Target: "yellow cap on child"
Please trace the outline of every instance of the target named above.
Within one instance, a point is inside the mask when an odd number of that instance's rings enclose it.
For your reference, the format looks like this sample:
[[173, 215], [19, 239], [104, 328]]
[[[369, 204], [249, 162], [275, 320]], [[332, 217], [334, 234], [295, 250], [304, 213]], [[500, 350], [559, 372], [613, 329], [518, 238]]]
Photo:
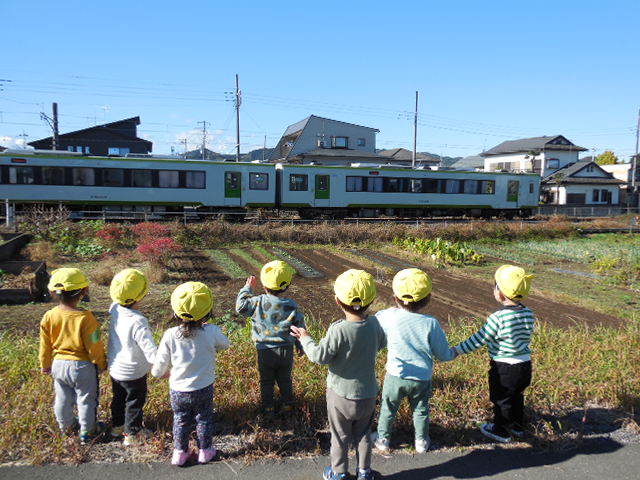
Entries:
[[52, 271], [48, 286], [49, 291], [71, 291], [81, 289], [88, 286], [88, 282], [84, 274], [79, 269], [75, 268], [66, 267], [64, 268], [60, 268]]
[[148, 292], [148, 283], [145, 275], [141, 271], [131, 268], [123, 270], [116, 274], [112, 280], [110, 287], [110, 295], [113, 301], [124, 306], [130, 305], [141, 300]]
[[410, 302], [417, 302], [428, 296], [432, 290], [432, 283], [430, 277], [422, 270], [415, 268], [410, 268], [399, 271], [394, 277], [392, 284], [392, 288], [395, 296], [406, 304]]
[[293, 269], [285, 262], [279, 260], [275, 260], [268, 263], [263, 266], [260, 273], [260, 280], [263, 286], [271, 290], [282, 290], [289, 286], [291, 283], [293, 275]]
[[495, 280], [497, 285], [500, 290], [508, 299], [519, 300], [526, 298], [528, 296], [531, 286], [533, 275], [527, 274], [523, 268], [511, 265], [503, 265], [495, 271]]
[[375, 282], [372, 275], [363, 270], [351, 269], [346, 271], [337, 277], [334, 286], [334, 291], [339, 300], [344, 304], [352, 307], [356, 310], [367, 306], [373, 301], [376, 295], [376, 289]]
[[211, 312], [213, 305], [213, 296], [211, 290], [204, 284], [200, 282], [187, 282], [176, 287], [171, 296], [171, 305], [174, 312], [178, 317], [185, 321], [198, 321], [202, 319]]

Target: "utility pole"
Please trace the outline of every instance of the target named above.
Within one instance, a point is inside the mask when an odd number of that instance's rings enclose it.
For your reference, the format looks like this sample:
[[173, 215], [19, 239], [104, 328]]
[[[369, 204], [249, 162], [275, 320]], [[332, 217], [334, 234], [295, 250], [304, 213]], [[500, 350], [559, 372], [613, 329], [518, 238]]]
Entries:
[[52, 131], [52, 149], [57, 151], [59, 134], [58, 131], [58, 112], [57, 103], [54, 102], [52, 105], [52, 118], [47, 115], [43, 112], [40, 113], [40, 118], [48, 123]]
[[179, 139], [178, 141], [183, 144], [184, 148], [184, 153], [183, 155], [186, 160], [188, 149], [187, 138], [182, 138], [184, 139]]
[[265, 134], [264, 138], [264, 142], [262, 155], [262, 159], [263, 163], [265, 161], [266, 147], [266, 141], [267, 137]]
[[241, 102], [241, 92], [239, 89], [239, 78], [237, 73], [235, 77], [236, 83], [235, 97], [236, 117], [236, 134], [237, 138], [236, 153], [236, 161], [239, 162], [240, 160], [240, 118], [239, 114]]
[[417, 130], [418, 108], [418, 95], [419, 97], [418, 91], [416, 91], [415, 100], [414, 126], [413, 152], [412, 153], [412, 168], [415, 168], [416, 164], [417, 146]]
[[633, 156], [632, 167], [632, 176], [631, 181], [632, 191], [635, 195], [636, 191], [637, 183], [636, 179], [637, 173], [637, 167], [639, 150], [640, 130], [640, 110], [639, 108], [636, 132], [635, 156]]
[[26, 144], [27, 144], [26, 140], [29, 135], [24, 132], [24, 129], [22, 133], [16, 136], [24, 138], [23, 139], [23, 149], [26, 149]]
[[205, 121], [199, 121], [198, 124], [202, 124], [202, 144], [201, 148], [202, 154], [202, 160], [205, 160], [205, 152], [206, 146], [207, 132], [206, 127], [209, 122]]

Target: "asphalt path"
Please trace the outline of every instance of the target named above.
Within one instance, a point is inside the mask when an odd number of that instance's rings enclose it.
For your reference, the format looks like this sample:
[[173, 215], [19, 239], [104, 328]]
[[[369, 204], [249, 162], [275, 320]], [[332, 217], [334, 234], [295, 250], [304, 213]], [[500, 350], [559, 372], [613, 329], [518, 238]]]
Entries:
[[[590, 438], [584, 440], [580, 446], [561, 451], [539, 452], [528, 447], [518, 448], [505, 448], [498, 446], [467, 451], [437, 451], [419, 455], [401, 453], [385, 456], [373, 454], [373, 466], [377, 479], [394, 480], [455, 479], [469, 479], [572, 480], [640, 480], [640, 443], [622, 444], [610, 438]], [[110, 464], [55, 465], [38, 467], [34, 466], [0, 467], [0, 480], [93, 480], [99, 478], [149, 480], [201, 480], [211, 478], [215, 479], [252, 480], [265, 479], [320, 480], [322, 469], [330, 463], [327, 457], [273, 461], [262, 461], [246, 464], [229, 461], [217, 461], [207, 465], [194, 465], [183, 468], [173, 467], [167, 463], [134, 464], [130, 463]]]

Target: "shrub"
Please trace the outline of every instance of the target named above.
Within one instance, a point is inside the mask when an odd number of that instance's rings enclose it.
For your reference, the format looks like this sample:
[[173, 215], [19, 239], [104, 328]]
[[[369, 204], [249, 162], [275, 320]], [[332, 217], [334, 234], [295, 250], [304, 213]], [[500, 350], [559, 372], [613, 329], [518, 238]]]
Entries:
[[36, 241], [28, 244], [22, 251], [26, 257], [33, 261], [44, 261], [49, 265], [57, 263], [57, 256], [52, 243], [48, 241]]
[[173, 252], [181, 251], [181, 247], [172, 239], [168, 237], [159, 237], [161, 238], [150, 239], [138, 246], [136, 250], [144, 259], [152, 262], [164, 264]]
[[159, 284], [164, 282], [168, 277], [168, 273], [166, 269], [161, 265], [157, 263], [150, 263], [146, 269], [146, 274], [149, 284]]
[[101, 265], [94, 269], [90, 275], [92, 282], [104, 286], [109, 286], [113, 277], [115, 274], [113, 268], [107, 265]]
[[96, 232], [96, 237], [101, 244], [111, 249], [117, 248], [121, 243], [123, 239], [125, 232], [123, 228], [117, 225], [106, 225]]
[[168, 237], [169, 233], [169, 228], [166, 226], [158, 223], [152, 222], [143, 222], [135, 225], [131, 228], [134, 235], [139, 239], [141, 243], [146, 242], [153, 239], [157, 239], [163, 237]]

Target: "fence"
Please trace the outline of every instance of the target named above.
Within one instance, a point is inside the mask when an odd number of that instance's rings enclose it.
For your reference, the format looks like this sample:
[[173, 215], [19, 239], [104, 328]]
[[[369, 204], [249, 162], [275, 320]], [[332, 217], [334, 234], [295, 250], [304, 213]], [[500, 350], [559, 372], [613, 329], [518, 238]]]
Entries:
[[589, 206], [545, 205], [537, 208], [537, 215], [544, 216], [557, 215], [561, 215], [573, 217], [608, 217], [629, 214], [640, 214], [640, 207], [632, 207], [608, 205], [598, 206]]

